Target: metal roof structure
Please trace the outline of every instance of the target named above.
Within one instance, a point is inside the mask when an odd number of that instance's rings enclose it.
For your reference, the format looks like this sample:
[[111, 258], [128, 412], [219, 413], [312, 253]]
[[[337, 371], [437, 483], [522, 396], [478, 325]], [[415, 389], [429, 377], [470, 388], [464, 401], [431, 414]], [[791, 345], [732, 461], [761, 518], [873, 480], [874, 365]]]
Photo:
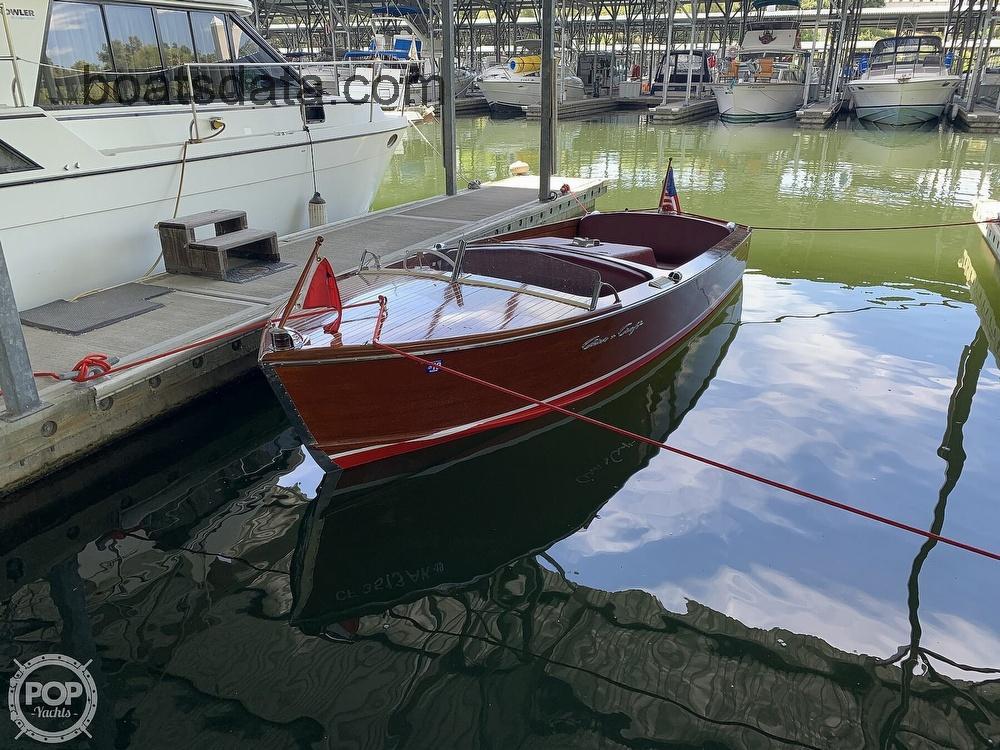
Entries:
[[[933, 2], [888, 2], [884, 0], [818, 0], [819, 7], [792, 9], [782, 6], [755, 7], [761, 0], [696, 0], [694, 4], [671, 0], [560, 0], [557, 13], [566, 38], [582, 51], [610, 51], [619, 54], [622, 64], [638, 64], [643, 71], [652, 70], [666, 48], [692, 45], [707, 50], [723, 50], [742, 39], [746, 22], [759, 19], [799, 23], [804, 42], [818, 37], [817, 58], [822, 58], [824, 87], [830, 86], [836, 69], [877, 38], [919, 33], [938, 34], [969, 68], [982, 62], [994, 32], [1000, 0], [941, 0]], [[280, 50], [316, 52], [324, 49], [340, 57], [346, 49], [366, 49], [373, 37], [372, 18], [388, 13], [403, 17], [432, 41], [431, 29], [440, 29], [440, 0], [407, 0], [400, 4], [379, 0], [258, 0], [256, 13], [259, 27]], [[502, 58], [513, 53], [516, 40], [540, 36], [540, 0], [454, 0], [457, 63], [477, 70], [487, 57]]]

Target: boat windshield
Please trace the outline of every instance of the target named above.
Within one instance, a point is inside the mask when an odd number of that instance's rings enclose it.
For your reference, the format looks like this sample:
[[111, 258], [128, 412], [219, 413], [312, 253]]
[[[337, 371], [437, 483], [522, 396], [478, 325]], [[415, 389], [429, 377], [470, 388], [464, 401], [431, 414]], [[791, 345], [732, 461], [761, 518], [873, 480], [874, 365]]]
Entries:
[[902, 69], [909, 70], [920, 68], [936, 71], [940, 70], [943, 61], [941, 40], [937, 37], [927, 36], [925, 37], [898, 37], [880, 40], [875, 44], [869, 62], [869, 74], [874, 76], [883, 75], [894, 75]]
[[[438, 274], [466, 283], [507, 282], [510, 289], [525, 291], [531, 286], [567, 296], [566, 301], [588, 309], [593, 309], [605, 286], [600, 272], [589, 265], [588, 258], [573, 256], [545, 246], [500, 243], [496, 244], [471, 244], [462, 249], [456, 247], [411, 252], [388, 267], [389, 271], [397, 269]], [[381, 267], [373, 272], [384, 273], [388, 270]]]

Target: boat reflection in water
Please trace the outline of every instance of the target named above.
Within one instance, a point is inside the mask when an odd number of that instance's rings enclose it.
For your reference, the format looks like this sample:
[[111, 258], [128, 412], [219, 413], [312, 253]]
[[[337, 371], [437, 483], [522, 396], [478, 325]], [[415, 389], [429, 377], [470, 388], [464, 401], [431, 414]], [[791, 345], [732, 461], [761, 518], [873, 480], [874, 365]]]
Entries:
[[[559, 425], [501, 445], [478, 446], [475, 457], [410, 478], [405, 484], [325, 489], [307, 513], [292, 569], [292, 623], [305, 632], [338, 641], [363, 643], [394, 660], [380, 662], [380, 669], [400, 670], [378, 681], [407, 686], [395, 708], [409, 740], [419, 737], [421, 746], [452, 747], [465, 738], [491, 738], [467, 746], [519, 746], [539, 731], [581, 747], [682, 743], [686, 746], [868, 748], [885, 738], [919, 736], [956, 747], [978, 747], [1000, 723], [997, 686], [944, 679], [936, 673], [915, 677], [906, 649], [890, 661], [844, 652], [814, 637], [779, 630], [759, 631], [689, 599], [687, 613], [671, 613], [651, 594], [642, 590], [606, 591], [575, 583], [545, 550], [591, 521], [609, 498], [650, 461], [655, 449], [578, 422]], [[741, 301], [737, 298], [689, 346], [587, 412], [590, 416], [665, 441], [709, 385], [736, 332]], [[911, 620], [919, 633], [916, 586], [924, 549], [910, 578]], [[521, 469], [539, 480], [522, 487], [511, 474]], [[972, 703], [978, 715], [963, 718], [956, 708]], [[359, 703], [378, 698], [359, 684]], [[943, 684], [953, 692], [941, 704]], [[905, 680], [896, 662], [911, 670]]]
[[[521, 425], [463, 441], [457, 457], [454, 444], [443, 448], [451, 459], [445, 464], [417, 455], [430, 468], [410, 474], [405, 482], [380, 483], [362, 467], [328, 478], [336, 487], [324, 487], [303, 522], [302, 544], [296, 554], [292, 577], [295, 600], [292, 621], [309, 632], [318, 632], [326, 624], [419, 596], [429, 589], [468, 583], [487, 576], [516, 559], [545, 549], [586, 525], [609, 498], [658, 451], [653, 446], [559, 415], [531, 428]], [[639, 372], [602, 399], [585, 402], [578, 412], [663, 442], [705, 391], [736, 333], [742, 298], [741, 290], [687, 344]], [[532, 477], [530, 482], [518, 482], [518, 475]]]
[[[606, 591], [571, 579], [546, 549], [594, 519], [608, 500], [654, 458], [655, 449], [579, 422], [559, 418], [479, 436], [452, 446], [444, 463], [396, 468], [409, 474], [402, 482], [356, 472], [322, 477], [273, 409], [245, 426], [234, 444], [204, 436], [203, 425], [166, 433], [202, 455], [196, 464], [183, 457], [108, 490], [100, 501], [42, 523], [33, 511], [0, 527], [0, 570], [5, 570], [0, 638], [9, 660], [56, 652], [90, 660], [101, 698], [91, 746], [103, 748], [402, 748], [615, 747], [849, 748], [894, 747], [895, 738], [927, 737], [926, 746], [978, 748], [1000, 728], [1000, 690], [993, 674], [953, 680], [931, 672], [900, 677], [915, 655], [929, 653], [918, 639], [893, 663], [837, 649], [812, 635], [752, 628], [691, 600], [685, 613], [670, 612], [645, 590]], [[702, 397], [737, 334], [742, 299], [738, 295], [670, 357], [652, 364], [607, 395], [584, 405], [590, 415], [662, 441], [670, 435]], [[241, 428], [231, 405], [218, 399], [214, 436]], [[912, 621], [917, 624], [916, 584], [925, 549], [910, 579]], [[14, 746], [11, 722], [0, 722], [0, 747]]]

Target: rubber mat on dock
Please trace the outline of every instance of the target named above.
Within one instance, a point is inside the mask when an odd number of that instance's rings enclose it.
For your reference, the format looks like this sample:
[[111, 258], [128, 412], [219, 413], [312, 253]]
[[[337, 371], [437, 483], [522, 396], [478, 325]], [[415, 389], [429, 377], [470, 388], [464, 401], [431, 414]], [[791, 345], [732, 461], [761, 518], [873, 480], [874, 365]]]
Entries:
[[265, 277], [294, 266], [292, 263], [276, 262], [252, 262], [244, 265], [232, 267], [227, 270], [225, 281], [235, 283], [241, 284]]
[[111, 325], [163, 307], [163, 305], [151, 300], [173, 291], [167, 288], [136, 283], [131, 283], [96, 293], [75, 301], [59, 300], [21, 312], [20, 319], [24, 325], [70, 335], [79, 335]]

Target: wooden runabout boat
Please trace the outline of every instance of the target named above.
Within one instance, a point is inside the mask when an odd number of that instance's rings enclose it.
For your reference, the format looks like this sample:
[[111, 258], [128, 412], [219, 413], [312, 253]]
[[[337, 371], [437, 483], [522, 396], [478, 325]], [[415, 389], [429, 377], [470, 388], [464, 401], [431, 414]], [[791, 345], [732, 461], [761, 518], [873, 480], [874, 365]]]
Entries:
[[385, 265], [368, 253], [357, 270], [335, 278], [324, 260], [311, 281], [301, 312], [293, 312], [306, 272], [281, 318], [265, 329], [260, 358], [262, 368], [311, 449], [345, 469], [545, 414], [546, 407], [448, 372], [439, 365], [525, 395], [564, 407], [603, 389], [677, 345], [726, 300], [740, 282], [749, 252], [750, 228], [729, 222], [694, 215], [648, 210], [591, 214], [478, 242], [411, 252]]

